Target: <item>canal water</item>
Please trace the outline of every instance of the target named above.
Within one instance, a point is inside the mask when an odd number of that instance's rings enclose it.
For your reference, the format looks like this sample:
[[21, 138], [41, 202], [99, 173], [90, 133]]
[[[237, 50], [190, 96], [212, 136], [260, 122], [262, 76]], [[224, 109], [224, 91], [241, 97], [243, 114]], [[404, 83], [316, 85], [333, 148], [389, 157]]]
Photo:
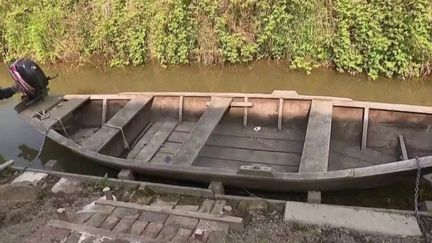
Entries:
[[[43, 68], [48, 75], [59, 74], [59, 77], [50, 83], [50, 94], [91, 93], [113, 93], [131, 91], [176, 91], [211, 92], [247, 92], [270, 93], [274, 90], [294, 90], [301, 94], [346, 97], [358, 100], [425, 105], [432, 105], [432, 78], [406, 80], [388, 79], [369, 80], [365, 75], [355, 75], [341, 74], [329, 69], [318, 69], [307, 75], [301, 72], [290, 70], [287, 65], [262, 61], [249, 66], [225, 66], [203, 67], [198, 65], [169, 67], [165, 69], [157, 65], [151, 65], [122, 69], [79, 68], [51, 67]], [[26, 123], [20, 120], [13, 108], [20, 98], [17, 96], [10, 100], [0, 101], [0, 162], [13, 158], [19, 166], [27, 166], [32, 161], [31, 167], [41, 168], [48, 160], [58, 160], [66, 170], [71, 172], [90, 173], [103, 173], [104, 169], [92, 165], [75, 156], [71, 153], [48, 141], [41, 156], [33, 161], [41, 145], [43, 137]], [[10, 85], [11, 81], [6, 64], [0, 64], [0, 86], [4, 87]]]
[[[169, 67], [165, 69], [157, 65], [147, 65], [140, 67], [130, 67], [123, 69], [103, 69], [85, 67], [81, 68], [49, 67], [44, 67], [45, 72], [49, 75], [59, 74], [59, 77], [50, 83], [50, 94], [85, 93], [113, 93], [131, 91], [173, 91], [208, 92], [249, 92], [270, 93], [274, 90], [294, 90], [301, 94], [346, 97], [358, 100], [425, 105], [432, 105], [432, 79], [422, 79], [405, 80], [393, 79], [386, 79], [370, 80], [364, 75], [355, 75], [341, 74], [329, 69], [316, 69], [309, 75], [296, 71], [290, 70], [287, 65], [263, 61], [247, 66], [223, 66], [203, 67], [198, 65]], [[41, 145], [43, 136], [37, 132], [24, 122], [20, 120], [13, 109], [19, 98], [18, 96], [10, 100], [0, 101], [0, 162], [13, 158], [19, 166], [27, 166], [36, 155]], [[49, 160], [59, 161], [66, 171], [93, 174], [104, 174], [106, 169], [94, 165], [75, 156], [71, 153], [52, 142], [48, 141], [41, 156], [32, 162], [31, 167], [41, 168]], [[0, 64], [0, 86], [4, 87], [10, 85], [11, 81], [6, 64]]]

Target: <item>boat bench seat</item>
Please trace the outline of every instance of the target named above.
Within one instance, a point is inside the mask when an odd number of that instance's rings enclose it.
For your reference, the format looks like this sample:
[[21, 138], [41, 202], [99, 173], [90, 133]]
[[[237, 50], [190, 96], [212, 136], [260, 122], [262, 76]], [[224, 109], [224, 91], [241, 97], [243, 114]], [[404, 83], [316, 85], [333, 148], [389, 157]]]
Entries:
[[173, 158], [174, 164], [185, 165], [190, 165], [194, 162], [201, 150], [204, 146], [211, 134], [218, 124], [229, 107], [233, 99], [231, 98], [214, 97], [210, 103], [207, 109], [192, 129], [187, 139], [175, 154]]
[[328, 164], [330, 145], [332, 114], [333, 105], [331, 101], [312, 100], [306, 134], [301, 159], [299, 170], [300, 173], [309, 172], [326, 172], [328, 169]]
[[[92, 136], [81, 144], [82, 146], [94, 151], [104, 153], [113, 156], [119, 156], [129, 144], [131, 142], [138, 136], [140, 129], [144, 127], [149, 123], [150, 119], [149, 111], [153, 100], [153, 96], [145, 96], [143, 97], [137, 97], [132, 99], [122, 108]], [[142, 119], [137, 118], [138, 114], [145, 109]], [[130, 129], [129, 127], [134, 127]]]

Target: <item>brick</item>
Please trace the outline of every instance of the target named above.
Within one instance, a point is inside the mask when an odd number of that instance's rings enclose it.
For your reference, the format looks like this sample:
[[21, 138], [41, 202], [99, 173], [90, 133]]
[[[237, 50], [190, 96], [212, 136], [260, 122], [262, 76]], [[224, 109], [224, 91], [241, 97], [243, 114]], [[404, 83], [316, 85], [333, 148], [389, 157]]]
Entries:
[[165, 225], [161, 230], [156, 238], [157, 239], [167, 241], [171, 240], [176, 234], [178, 230], [178, 227], [174, 226], [167, 226]]
[[101, 226], [102, 229], [112, 230], [117, 224], [120, 220], [121, 219], [115, 216], [111, 215], [107, 217]]
[[138, 235], [140, 235], [144, 230], [148, 224], [148, 222], [139, 221], [135, 221], [132, 226], [131, 229], [131, 234]]
[[192, 234], [192, 230], [188, 229], [179, 228], [175, 236], [172, 238], [172, 242], [180, 243], [184, 243], [188, 242]]
[[149, 223], [142, 234], [144, 237], [151, 238], [155, 238], [159, 233], [163, 227], [163, 224], [159, 223]]
[[84, 224], [86, 225], [94, 227], [98, 227], [102, 225], [102, 224], [105, 220], [107, 217], [107, 215], [101, 214], [95, 214]]
[[79, 240], [81, 236], [81, 234], [76, 232], [72, 232], [67, 238], [65, 242], [63, 243], [78, 243]]
[[119, 207], [115, 209], [112, 214], [113, 215], [123, 219], [136, 220], [139, 216], [138, 210], [126, 208], [124, 208]]
[[164, 224], [164, 223], [168, 217], [168, 216], [169, 215], [160, 213], [152, 212], [143, 212], [138, 220], [140, 221], [152, 223], [159, 223]]
[[114, 232], [125, 233], [129, 232], [132, 225], [134, 221], [133, 220], [122, 218], [114, 228], [112, 231]]

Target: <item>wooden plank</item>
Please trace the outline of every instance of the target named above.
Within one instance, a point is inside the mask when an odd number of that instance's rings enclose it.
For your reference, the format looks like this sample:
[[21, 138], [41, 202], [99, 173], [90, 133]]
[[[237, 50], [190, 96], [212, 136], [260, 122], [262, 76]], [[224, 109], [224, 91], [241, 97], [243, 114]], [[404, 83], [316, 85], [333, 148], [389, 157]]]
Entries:
[[82, 105], [89, 100], [89, 95], [88, 97], [78, 98], [68, 100], [59, 104], [49, 112], [49, 117], [45, 119], [43, 119], [44, 126], [47, 128], [51, 127], [58, 122], [63, 119], [77, 109]]
[[361, 147], [363, 150], [366, 149], [367, 143], [368, 123], [369, 125], [369, 108], [367, 107], [364, 108], [363, 119], [362, 136], [362, 140]]
[[402, 153], [401, 158], [403, 160], [407, 160], [409, 159], [408, 156], [407, 150], [404, 138], [401, 134], [398, 135], [401, 151], [401, 155]]
[[49, 226], [61, 229], [64, 229], [79, 233], [93, 235], [101, 237], [107, 237], [112, 239], [123, 240], [133, 242], [159, 242], [161, 241], [154, 240], [140, 236], [124, 233], [114, 232], [109, 230], [101, 229], [80, 224], [75, 224], [57, 220], [51, 220], [48, 224]]
[[141, 151], [137, 154], [136, 159], [145, 161], [146, 162], [150, 161], [154, 155], [159, 149], [169, 136], [177, 125], [177, 121], [165, 121], [159, 129], [152, 137], [150, 141], [147, 145], [143, 147]]
[[368, 148], [364, 150], [359, 149], [357, 146], [351, 146], [339, 141], [333, 141], [331, 144], [331, 151], [347, 157], [353, 158], [362, 161], [369, 162], [369, 165], [375, 165], [387, 162], [391, 162], [395, 161], [395, 157], [391, 156], [375, 150]]
[[220, 159], [233, 160], [254, 163], [260, 163], [280, 165], [294, 166], [298, 166], [300, 161], [300, 154], [296, 154], [276, 152], [261, 151], [245, 149], [229, 148], [218, 147], [212, 146], [205, 146], [199, 155], [201, 157], [213, 158]]
[[195, 163], [194, 162], [194, 166], [205, 167], [214, 168], [218, 168], [231, 169], [236, 171], [240, 169], [241, 166], [249, 166], [251, 165], [256, 166], [254, 165], [261, 166], [270, 167], [274, 170], [272, 171], [283, 172], [298, 172], [298, 165], [296, 166], [286, 166], [278, 165], [263, 163], [253, 163], [241, 161], [229, 160], [211, 158], [203, 157], [199, 157]]
[[305, 172], [325, 172], [328, 168], [328, 163], [330, 144], [332, 113], [333, 106], [331, 102], [313, 100], [311, 105], [305, 140], [301, 160], [299, 171], [300, 173]]
[[[212, 134], [208, 140], [206, 145], [222, 147], [237, 148], [255, 150], [276, 152], [295, 153], [301, 154], [303, 147], [303, 143], [298, 141], [282, 140], [277, 140], [256, 138], [244, 137], [238, 137], [215, 135]], [[170, 136], [167, 141], [161, 149], [161, 151], [168, 153], [174, 153], [173, 148], [178, 149], [177, 145], [178, 146], [185, 141], [188, 135], [187, 133], [173, 132]]]
[[226, 111], [227, 111], [232, 100], [232, 98], [223, 98], [215, 97], [212, 101], [211, 105], [208, 108], [204, 113], [191, 131], [187, 140], [183, 145], [181, 149], [176, 153], [173, 159], [174, 163], [179, 164], [187, 165], [191, 165], [198, 155], [207, 140], [214, 129], [222, 118]]
[[148, 129], [131, 150], [128, 154], [126, 158], [131, 159], [136, 158], [136, 157], [141, 150], [148, 144], [153, 136], [161, 126], [162, 125], [162, 121], [159, 121], [152, 123], [150, 128], [148, 128]]
[[[105, 146], [113, 140], [116, 135], [121, 133], [120, 129], [113, 127], [125, 128], [128, 123], [151, 101], [153, 97], [139, 97], [131, 100], [121, 109], [106, 123], [108, 125], [103, 125], [94, 135], [82, 143], [82, 146], [97, 152], [101, 151]], [[123, 143], [123, 140], [120, 142]]]
[[[231, 102], [230, 107], [253, 107], [253, 103], [252, 102], [248, 102], [246, 101], [244, 102]], [[206, 105], [208, 106], [212, 103], [210, 102], [206, 102]]]
[[[229, 124], [219, 124], [214, 130], [212, 134], [215, 135], [241, 137], [257, 138], [277, 140], [288, 140], [299, 141], [304, 142], [305, 134], [302, 130], [293, 128], [288, 129], [286, 128], [279, 132], [278, 133], [277, 128], [273, 127], [263, 127], [257, 132], [254, 131], [254, 127], [243, 128], [239, 125]], [[177, 132], [190, 132], [195, 125], [195, 122], [184, 122], [177, 126], [175, 130]]]
[[173, 209], [157, 207], [145, 205], [142, 205], [134, 203], [129, 203], [117, 201], [105, 200], [101, 199], [96, 201], [96, 204], [127, 208], [135, 209], [140, 211], [144, 211], [153, 212], [172, 215], [179, 216], [201, 219], [218, 222], [223, 222], [235, 226], [243, 226], [243, 219], [238, 217], [229, 216], [225, 215], [219, 216], [198, 212], [185, 211]]

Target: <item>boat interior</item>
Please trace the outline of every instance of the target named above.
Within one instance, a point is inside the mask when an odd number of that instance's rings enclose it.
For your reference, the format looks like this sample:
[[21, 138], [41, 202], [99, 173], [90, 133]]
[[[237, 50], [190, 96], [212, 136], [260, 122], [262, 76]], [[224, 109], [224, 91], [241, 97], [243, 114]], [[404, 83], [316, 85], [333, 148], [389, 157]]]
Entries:
[[258, 169], [262, 172], [268, 170], [284, 172], [320, 172], [363, 167], [398, 161], [432, 154], [432, 138], [431, 134], [432, 114], [417, 113], [377, 108], [372, 106], [350, 105], [356, 102], [335, 102], [323, 99], [292, 99], [273, 97], [255, 97], [251, 95], [243, 97], [228, 96], [168, 95], [120, 95], [70, 96], [50, 111], [53, 128], [64, 136], [85, 147], [103, 154], [145, 164], [151, 163], [231, 169], [246, 173]]

